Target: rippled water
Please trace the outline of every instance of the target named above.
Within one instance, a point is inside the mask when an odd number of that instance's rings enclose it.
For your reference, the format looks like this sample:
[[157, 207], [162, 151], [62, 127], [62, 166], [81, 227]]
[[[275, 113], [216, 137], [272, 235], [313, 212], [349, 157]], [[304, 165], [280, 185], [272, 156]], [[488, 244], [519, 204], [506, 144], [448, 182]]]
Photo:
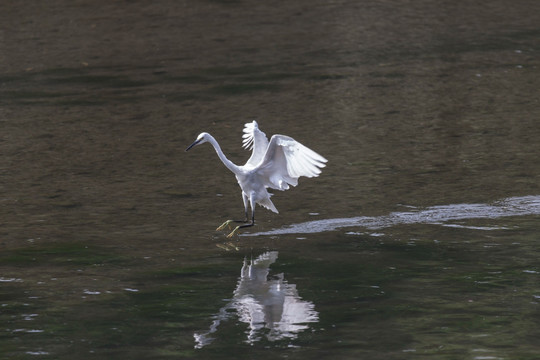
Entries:
[[[446, 222], [460, 220], [497, 219], [506, 217], [540, 215], [540, 196], [511, 197], [491, 204], [456, 204], [435, 206], [420, 210], [414, 209], [402, 212], [394, 212], [386, 216], [370, 217], [359, 217], [317, 220], [288, 226], [285, 228], [250, 234], [245, 236], [273, 235], [307, 233], [315, 233], [340, 229], [350, 227], [362, 227], [372, 230], [376, 230], [403, 224], [437, 224], [452, 227], [460, 227], [461, 225]], [[471, 229], [488, 230], [493, 230], [498, 228], [470, 227]], [[415, 207], [406, 206], [410, 209]]]
[[[382, 2], [310, 1], [249, 3], [240, 1], [79, 2], [56, 0], [30, 7], [23, 3], [0, 3], [0, 219], [0, 357], [11, 359], [182, 359], [186, 358], [401, 359], [539, 359], [540, 249], [539, 80], [539, 2], [530, 0], [477, 2], [455, 1]], [[202, 130], [213, 134], [232, 161], [242, 164], [250, 155], [241, 148], [242, 124], [255, 119], [267, 134], [288, 134], [330, 160], [319, 178], [301, 179], [298, 187], [273, 196], [279, 215], [258, 208], [256, 225], [230, 240], [214, 229], [226, 219], [243, 216], [241, 194], [232, 174], [220, 163], [210, 145], [182, 152]]]

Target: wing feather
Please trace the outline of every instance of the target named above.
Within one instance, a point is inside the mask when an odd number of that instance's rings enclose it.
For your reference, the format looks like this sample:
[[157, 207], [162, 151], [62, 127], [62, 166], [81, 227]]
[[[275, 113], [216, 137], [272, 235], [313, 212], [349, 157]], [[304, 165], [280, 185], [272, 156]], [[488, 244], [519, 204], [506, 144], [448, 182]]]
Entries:
[[326, 166], [327, 159], [290, 137], [282, 135], [273, 135], [269, 143], [267, 149], [262, 159], [257, 165], [257, 173], [266, 186], [280, 190], [285, 190], [289, 189], [289, 185], [296, 186], [298, 183], [298, 178], [302, 176], [307, 177], [317, 177], [321, 172], [321, 168]]
[[265, 153], [268, 146], [268, 140], [265, 133], [260, 130], [256, 121], [250, 123], [246, 123], [243, 130], [243, 147], [248, 150], [253, 150], [251, 156], [248, 160], [244, 166], [254, 166], [258, 164], [263, 158]]

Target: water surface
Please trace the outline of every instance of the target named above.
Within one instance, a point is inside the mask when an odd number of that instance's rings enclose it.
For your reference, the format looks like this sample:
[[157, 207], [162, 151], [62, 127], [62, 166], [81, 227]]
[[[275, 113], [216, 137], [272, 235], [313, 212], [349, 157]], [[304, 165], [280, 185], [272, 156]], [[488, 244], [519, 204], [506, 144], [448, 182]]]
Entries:
[[[539, 2], [530, 0], [477, 2], [461, 1], [374, 2], [323, 1], [267, 2], [220, 1], [94, 2], [56, 0], [31, 7], [10, 1], [0, 4], [0, 218], [0, 356], [11, 359], [150, 359], [218, 358], [375, 359], [536, 359], [540, 356], [539, 339], [539, 152]], [[242, 164], [250, 155], [240, 147], [243, 124], [256, 119], [267, 134], [288, 134], [330, 160], [319, 178], [301, 179], [298, 187], [272, 197], [280, 215], [259, 209], [256, 226], [232, 240], [214, 229], [225, 220], [243, 216], [241, 196], [233, 175], [220, 163], [209, 145], [182, 152], [203, 130], [213, 134], [232, 161]]]

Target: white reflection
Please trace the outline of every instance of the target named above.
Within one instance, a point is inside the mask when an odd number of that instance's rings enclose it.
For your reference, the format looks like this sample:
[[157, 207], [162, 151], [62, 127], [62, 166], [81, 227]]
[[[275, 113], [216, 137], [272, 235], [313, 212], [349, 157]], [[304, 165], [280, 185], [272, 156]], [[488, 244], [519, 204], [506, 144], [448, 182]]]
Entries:
[[254, 260], [248, 262], [245, 258], [241, 271], [241, 275], [231, 301], [221, 308], [215, 317], [207, 332], [194, 333], [195, 343], [195, 348], [201, 348], [211, 343], [214, 339], [210, 335], [216, 332], [220, 324], [236, 313], [240, 321], [248, 325], [246, 342], [251, 344], [259, 340], [264, 336], [271, 341], [287, 338], [296, 338], [298, 332], [305, 330], [309, 327], [308, 323], [318, 322], [318, 314], [314, 309], [314, 303], [302, 300], [298, 294], [295, 284], [289, 284], [284, 278], [283, 273], [268, 279], [270, 265], [277, 261], [278, 251], [264, 253]]

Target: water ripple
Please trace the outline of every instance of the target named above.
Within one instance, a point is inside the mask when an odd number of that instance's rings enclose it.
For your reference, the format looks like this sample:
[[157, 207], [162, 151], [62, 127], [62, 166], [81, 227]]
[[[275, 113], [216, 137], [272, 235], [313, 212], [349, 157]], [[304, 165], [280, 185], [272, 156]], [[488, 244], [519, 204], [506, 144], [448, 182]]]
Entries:
[[443, 224], [449, 221], [472, 219], [497, 219], [502, 217], [536, 215], [540, 215], [540, 195], [533, 196], [511, 197], [489, 204], [455, 204], [427, 207], [429, 208], [400, 212], [394, 212], [387, 215], [374, 217], [366, 216], [317, 220], [287, 226], [283, 228], [249, 234], [242, 234], [246, 236], [257, 236], [272, 235], [316, 233], [335, 230], [350, 227], [363, 227], [371, 230], [375, 230], [405, 224]]

